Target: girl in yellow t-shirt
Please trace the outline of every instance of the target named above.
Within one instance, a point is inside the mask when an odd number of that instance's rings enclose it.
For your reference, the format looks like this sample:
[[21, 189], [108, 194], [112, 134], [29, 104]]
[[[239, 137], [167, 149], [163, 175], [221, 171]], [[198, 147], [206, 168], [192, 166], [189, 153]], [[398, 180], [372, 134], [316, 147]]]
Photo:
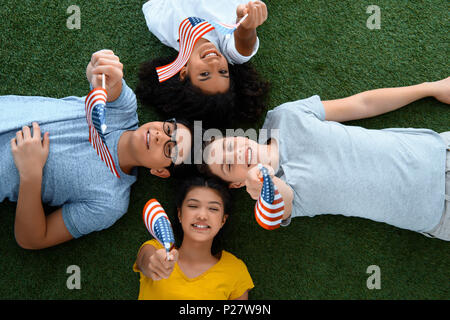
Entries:
[[225, 250], [216, 250], [217, 245], [220, 235], [216, 237], [224, 225], [230, 213], [231, 201], [229, 190], [225, 185], [214, 178], [206, 178], [198, 176], [184, 181], [181, 185], [176, 198], [177, 216], [176, 223], [173, 224], [175, 234], [180, 230], [182, 242], [179, 249], [172, 249], [169, 255], [170, 260], [166, 260], [166, 252], [162, 245], [156, 240], [147, 241], [140, 248], [133, 270], [140, 273], [140, 286], [139, 299], [192, 300], [198, 299], [207, 300], [221, 300], [248, 299], [248, 291], [255, 286], [244, 262]]

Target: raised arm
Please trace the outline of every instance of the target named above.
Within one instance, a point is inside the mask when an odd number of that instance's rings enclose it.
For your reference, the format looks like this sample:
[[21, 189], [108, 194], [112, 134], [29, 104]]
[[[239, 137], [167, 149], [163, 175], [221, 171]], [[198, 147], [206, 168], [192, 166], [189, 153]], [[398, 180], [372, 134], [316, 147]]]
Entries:
[[285, 220], [291, 216], [292, 210], [293, 198], [294, 196], [292, 188], [285, 182], [277, 177], [273, 177], [273, 182], [274, 182], [283, 198], [284, 204], [284, 211], [283, 220]]
[[[287, 219], [291, 214], [292, 210], [292, 206], [294, 194], [292, 188], [285, 182], [279, 178], [274, 176], [274, 171], [272, 167], [265, 165], [265, 167], [269, 169], [269, 172], [273, 180], [273, 182], [276, 186], [282, 197], [284, 202], [284, 211], [283, 220]], [[257, 200], [261, 192], [262, 186], [262, 176], [257, 166], [255, 166], [247, 172], [247, 177], [244, 183], [246, 190], [252, 198], [252, 199]]]
[[252, 54], [254, 46], [256, 42], [257, 36], [256, 28], [262, 24], [266, 20], [268, 15], [266, 6], [263, 2], [259, 1], [251, 1], [245, 5], [239, 5], [236, 11], [237, 15], [237, 22], [243, 18], [245, 14], [248, 14], [247, 18], [246, 18], [234, 33], [235, 45], [236, 48], [239, 53], [244, 56], [249, 56]]
[[91, 55], [91, 59], [86, 69], [86, 75], [88, 80], [94, 88], [102, 86], [102, 74], [105, 74], [105, 82], [106, 90], [108, 94], [107, 99], [108, 102], [113, 102], [120, 96], [122, 89], [123, 66], [119, 59], [119, 57], [115, 55], [113, 51], [109, 50], [100, 50]]
[[335, 100], [323, 101], [325, 112], [325, 119], [335, 121], [341, 122], [366, 118], [377, 116], [400, 108], [417, 100], [427, 97], [432, 96], [444, 103], [450, 103], [450, 77], [442, 80], [433, 82], [427, 82], [415, 85], [395, 88], [386, 88], [371, 90], [356, 94], [352, 96]]
[[156, 281], [163, 279], [167, 279], [173, 271], [175, 264], [178, 260], [178, 250], [172, 249], [170, 253], [171, 257], [171, 260], [166, 260], [166, 253], [165, 249], [161, 249], [157, 250], [154, 246], [150, 244], [146, 244], [139, 250], [138, 255], [136, 260], [136, 264], [139, 270], [147, 277], [152, 279]]

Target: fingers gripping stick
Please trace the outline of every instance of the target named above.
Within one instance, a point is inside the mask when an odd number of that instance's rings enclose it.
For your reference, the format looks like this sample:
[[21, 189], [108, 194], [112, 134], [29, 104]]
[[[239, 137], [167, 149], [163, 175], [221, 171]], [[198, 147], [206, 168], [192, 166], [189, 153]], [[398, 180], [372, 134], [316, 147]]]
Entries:
[[269, 230], [273, 230], [277, 228], [281, 225], [282, 219], [284, 212], [284, 201], [281, 195], [270, 177], [268, 169], [264, 167], [260, 164], [258, 164], [258, 168], [259, 168], [263, 177], [262, 182], [263, 182], [263, 186], [261, 190], [261, 193], [255, 205], [255, 217], [258, 224], [265, 229]]
[[151, 199], [145, 204], [143, 211], [143, 217], [144, 223], [147, 229], [152, 235], [152, 236], [162, 244], [166, 250], [166, 259], [171, 261], [169, 254], [175, 243], [174, 236], [170, 221], [167, 215], [159, 202], [155, 199]]

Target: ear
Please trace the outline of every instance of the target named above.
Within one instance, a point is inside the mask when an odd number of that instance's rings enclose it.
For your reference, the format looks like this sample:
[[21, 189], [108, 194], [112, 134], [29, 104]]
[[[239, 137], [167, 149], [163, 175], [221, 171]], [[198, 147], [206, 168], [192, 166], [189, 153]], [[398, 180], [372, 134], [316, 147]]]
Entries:
[[229, 184], [229, 188], [240, 188], [246, 185], [245, 184], [244, 182], [232, 182]]
[[187, 65], [186, 65], [182, 67], [179, 73], [179, 75], [180, 81], [184, 81], [187, 76]]
[[226, 222], [226, 220], [227, 220], [229, 215], [228, 214], [224, 214], [223, 217], [222, 224], [222, 228], [223, 226]]
[[168, 169], [163, 168], [161, 169], [150, 169], [150, 173], [153, 175], [157, 176], [161, 178], [166, 178], [170, 177], [170, 173]]
[[180, 224], [181, 222], [181, 209], [179, 208], [177, 208], [177, 214]]

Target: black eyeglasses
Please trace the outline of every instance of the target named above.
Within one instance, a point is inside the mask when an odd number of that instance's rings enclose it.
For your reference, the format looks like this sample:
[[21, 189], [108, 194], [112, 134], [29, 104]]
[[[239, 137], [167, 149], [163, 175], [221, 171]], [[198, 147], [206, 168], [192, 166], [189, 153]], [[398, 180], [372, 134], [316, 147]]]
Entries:
[[163, 130], [166, 135], [171, 139], [165, 143], [164, 146], [164, 154], [167, 158], [171, 159], [173, 163], [175, 163], [178, 153], [177, 141], [175, 139], [177, 127], [177, 123], [175, 118], [173, 118], [163, 122]]

